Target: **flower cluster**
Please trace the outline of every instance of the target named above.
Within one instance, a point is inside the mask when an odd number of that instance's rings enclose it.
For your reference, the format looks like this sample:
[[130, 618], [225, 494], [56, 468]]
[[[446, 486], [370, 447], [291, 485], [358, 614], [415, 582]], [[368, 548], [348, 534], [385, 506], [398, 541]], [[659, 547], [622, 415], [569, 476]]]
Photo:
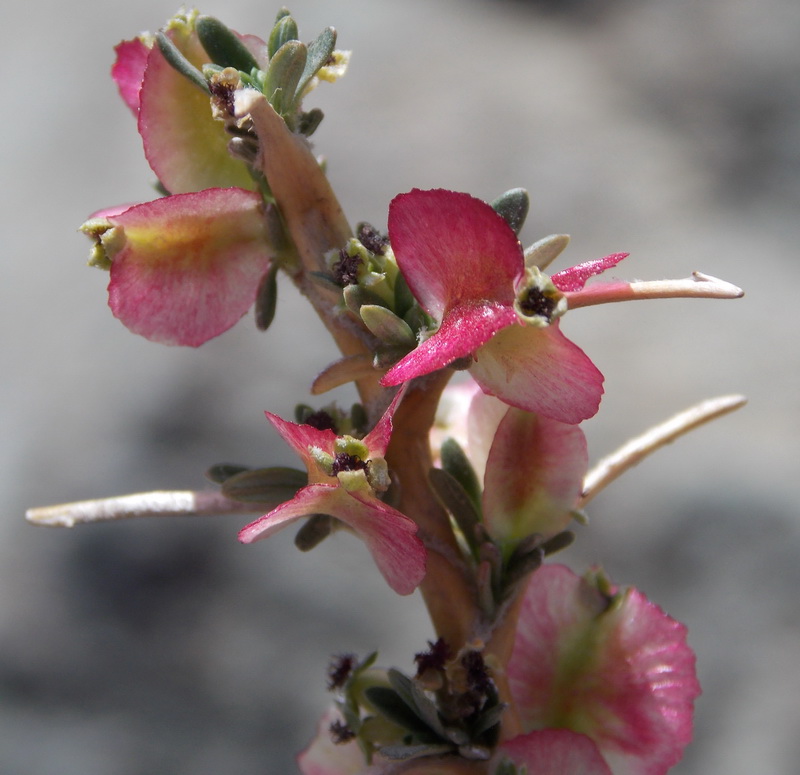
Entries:
[[[160, 343], [197, 346], [227, 330], [255, 304], [257, 327], [266, 329], [273, 318], [278, 270], [293, 279], [332, 334], [341, 356], [312, 383], [312, 393], [353, 381], [360, 400], [349, 412], [300, 406], [294, 423], [267, 412], [267, 420], [302, 460], [305, 470], [216, 465], [208, 473], [221, 492], [194, 496], [182, 511], [249, 511], [260, 515], [238, 534], [247, 545], [303, 519], [295, 543], [306, 551], [340, 528], [363, 540], [385, 582], [401, 596], [420, 589], [437, 637], [417, 656], [417, 675], [375, 667], [375, 656], [341, 658], [329, 672], [336, 700], [298, 764], [305, 775], [436, 773], [658, 775], [676, 764], [691, 736], [692, 705], [699, 691], [685, 629], [635, 590], [615, 587], [598, 567], [581, 576], [546, 559], [572, 542], [590, 496], [589, 455], [580, 423], [598, 412], [604, 377], [589, 357], [560, 330], [567, 311], [606, 302], [671, 297], [733, 298], [742, 295], [737, 287], [698, 272], [688, 279], [650, 282], [588, 281], [618, 265], [627, 254], [615, 253], [546, 275], [569, 241], [565, 235], [549, 235], [524, 250], [518, 236], [528, 211], [528, 194], [515, 188], [490, 204], [459, 191], [415, 189], [392, 199], [386, 235], [364, 223], [352, 231], [308, 141], [323, 116], [302, 101], [319, 80], [333, 80], [344, 72], [348, 54], [336, 50], [332, 27], [304, 45], [291, 15], [283, 9], [265, 39], [233, 32], [216, 19], [192, 11], [176, 15], [161, 32], [119, 44], [112, 75], [134, 117], [161, 196], [153, 201], [99, 211], [81, 227], [93, 242], [90, 264], [109, 270], [109, 306], [129, 330]], [[672, 430], [644, 446], [631, 461], [682, 432]], [[132, 513], [165, 513], [163, 496]], [[63, 525], [88, 510], [79, 505], [65, 511]], [[53, 510], [32, 513], [32, 521], [50, 521]], [[459, 371], [470, 373], [453, 387], [446, 384]]]

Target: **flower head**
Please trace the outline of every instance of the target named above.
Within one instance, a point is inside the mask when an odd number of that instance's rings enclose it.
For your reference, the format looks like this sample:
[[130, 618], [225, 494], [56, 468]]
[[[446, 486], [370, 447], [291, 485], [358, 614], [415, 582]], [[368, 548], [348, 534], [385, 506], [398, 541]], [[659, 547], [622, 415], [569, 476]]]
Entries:
[[603, 377], [586, 355], [560, 332], [558, 319], [568, 308], [562, 290], [580, 288], [588, 277], [616, 264], [624, 255], [619, 253], [547, 278], [536, 266], [526, 269], [523, 252], [513, 230], [489, 205], [466, 194], [442, 190], [414, 190], [393, 199], [389, 213], [389, 236], [398, 265], [418, 303], [440, 324], [437, 330], [387, 372], [382, 383], [391, 386], [434, 371], [466, 357], [471, 359], [470, 372], [482, 389], [511, 405], [564, 422], [577, 423], [593, 415], [599, 406]]
[[381, 500], [378, 496], [387, 490], [390, 482], [384, 456], [390, 439], [392, 415], [403, 396], [400, 391], [375, 427], [362, 439], [337, 435], [331, 430], [288, 422], [270, 413], [265, 414], [279, 433], [299, 454], [307, 468], [309, 484], [297, 492], [293, 499], [282, 504], [243, 529], [238, 536], [243, 543], [251, 543], [266, 537], [299, 519], [321, 513], [333, 516], [348, 526], [366, 543], [379, 569], [391, 587], [400, 594], [410, 594], [424, 577], [426, 550], [416, 534], [418, 526], [410, 519]]

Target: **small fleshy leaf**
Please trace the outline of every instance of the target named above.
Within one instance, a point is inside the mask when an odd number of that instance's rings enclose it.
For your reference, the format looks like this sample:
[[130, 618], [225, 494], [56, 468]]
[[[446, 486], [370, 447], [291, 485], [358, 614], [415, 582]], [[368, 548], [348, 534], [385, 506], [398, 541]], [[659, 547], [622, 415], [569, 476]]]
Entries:
[[217, 484], [223, 484], [226, 480], [235, 475], [250, 470], [251, 467], [233, 464], [215, 464], [208, 469], [205, 473], [205, 477], [210, 481]]
[[386, 344], [400, 346], [406, 345], [411, 349], [416, 343], [416, 338], [408, 324], [384, 306], [369, 304], [362, 304], [359, 310], [359, 315], [364, 323], [373, 335]]
[[443, 469], [432, 468], [429, 472], [429, 480], [435, 495], [445, 509], [452, 515], [473, 553], [477, 552], [476, 533], [475, 529], [480, 523], [480, 518], [473, 502], [464, 487], [449, 473]]
[[311, 515], [296, 535], [294, 541], [296, 547], [303, 552], [307, 552], [319, 545], [332, 532], [333, 526], [333, 519], [330, 515], [322, 514]]
[[222, 484], [222, 494], [231, 499], [244, 502], [264, 504], [265, 508], [270, 508], [293, 498], [299, 489], [306, 486], [309, 480], [306, 473], [295, 469], [284, 467], [272, 467], [261, 469], [245, 470], [228, 477]]
[[273, 261], [258, 286], [255, 303], [255, 321], [257, 329], [261, 331], [266, 331], [274, 319], [277, 303], [277, 275], [279, 267], [278, 261]]
[[196, 28], [201, 44], [213, 62], [222, 67], [232, 67], [247, 74], [253, 69], [258, 67], [258, 63], [246, 46], [242, 43], [241, 39], [219, 20], [212, 16], [202, 15], [196, 19]]
[[288, 11], [279, 15], [269, 37], [268, 44], [268, 55], [271, 60], [277, 52], [286, 42], [299, 40], [298, 36], [299, 32], [295, 20], [290, 16]]
[[206, 93], [210, 95], [210, 90], [207, 82], [201, 71], [189, 61], [167, 35], [160, 31], [156, 35], [156, 42], [158, 47], [167, 63], [177, 72], [191, 83], [199, 88]]
[[500, 215], [501, 215], [515, 233], [518, 235], [523, 226], [529, 210], [530, 202], [528, 192], [522, 188], [517, 188], [507, 191], [491, 203], [491, 207]]
[[311, 80], [316, 74], [330, 59], [336, 43], [336, 32], [334, 28], [328, 26], [307, 48], [307, 57], [304, 69], [296, 88], [295, 99], [300, 98]]
[[464, 489], [475, 507], [478, 514], [480, 514], [482, 487], [475, 470], [465, 452], [455, 439], [449, 437], [441, 444], [440, 455], [443, 469], [456, 479]]
[[288, 115], [292, 110], [295, 103], [295, 91], [304, 69], [307, 59], [307, 47], [298, 41], [288, 41], [282, 45], [270, 61], [264, 87], [264, 93], [276, 111], [282, 115]]
[[559, 234], [554, 234], [540, 239], [524, 251], [525, 263], [526, 267], [537, 267], [542, 271], [548, 266], [565, 250], [569, 243], [570, 239], [569, 235]]

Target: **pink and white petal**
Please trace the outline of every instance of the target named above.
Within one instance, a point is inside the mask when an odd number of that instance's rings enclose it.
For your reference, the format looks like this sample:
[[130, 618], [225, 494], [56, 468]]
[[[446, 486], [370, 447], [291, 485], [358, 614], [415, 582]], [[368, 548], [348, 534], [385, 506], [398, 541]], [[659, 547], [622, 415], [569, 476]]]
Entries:
[[385, 386], [396, 385], [449, 366], [453, 361], [471, 355], [499, 331], [515, 322], [518, 318], [513, 308], [490, 302], [462, 304], [448, 311], [439, 329], [391, 368], [381, 379], [381, 384]]
[[483, 499], [484, 521], [490, 536], [501, 543], [513, 544], [536, 532], [548, 538], [565, 529], [571, 520], [571, 513], [580, 495], [588, 465], [588, 454], [585, 436], [577, 425], [567, 424], [511, 407], [499, 424], [487, 461]]
[[108, 222], [124, 230], [124, 247], [114, 256], [110, 271], [109, 304], [114, 314], [133, 332], [160, 343], [196, 346], [222, 333], [236, 323], [253, 304], [260, 279], [268, 269], [271, 248], [266, 239], [261, 198], [255, 193], [238, 189], [212, 189], [195, 193], [168, 197], [130, 207], [118, 215], [108, 217]]
[[316, 513], [330, 514], [349, 526], [366, 544], [378, 568], [392, 589], [402, 595], [411, 594], [424, 577], [426, 568], [426, 549], [416, 535], [417, 525], [406, 516], [375, 498], [355, 493], [349, 493], [337, 485], [313, 484], [300, 490], [292, 500], [282, 504], [240, 531], [239, 540], [246, 544], [265, 538], [300, 518]]
[[603, 376], [584, 352], [562, 334], [557, 322], [544, 328], [524, 325], [509, 325], [477, 351], [470, 373], [484, 391], [499, 398], [507, 404], [563, 422], [575, 424], [589, 418], [597, 412], [603, 391]]
[[469, 407], [467, 418], [467, 448], [468, 456], [480, 481], [484, 482], [488, 458], [498, 426], [511, 407], [496, 397], [486, 394], [472, 378], [471, 382], [475, 387], [475, 392]]
[[[139, 131], [143, 140], [146, 158], [159, 180], [170, 193], [177, 194], [217, 187], [236, 187], [254, 190], [256, 186], [243, 162], [230, 156], [227, 147], [230, 138], [221, 122], [212, 117], [209, 95], [190, 82], [167, 63], [158, 46], [153, 46], [149, 54], [140, 94]], [[209, 59], [194, 32], [189, 33], [184, 29], [172, 29], [169, 34], [175, 44], [191, 63], [199, 67]]]
[[508, 670], [511, 693], [516, 702], [523, 730], [565, 728], [588, 735], [596, 744], [616, 775], [660, 775], [676, 764], [691, 736], [692, 708], [699, 689], [694, 670], [694, 656], [686, 643], [686, 629], [633, 589], [611, 604], [596, 587], [563, 566], [549, 565], [534, 573], [525, 592], [514, 648]]
[[626, 253], [614, 253], [599, 259], [591, 260], [566, 269], [552, 275], [551, 279], [555, 286], [562, 292], [568, 292], [580, 291], [590, 277], [602, 273], [607, 269], [615, 266], [630, 254]]
[[342, 715], [334, 708], [330, 708], [325, 714], [318, 725], [317, 734], [310, 744], [297, 758], [298, 767], [302, 775], [361, 775], [367, 771], [367, 764], [356, 739], [340, 744], [334, 743], [330, 731], [331, 725], [336, 722], [343, 723]]
[[309, 452], [309, 447], [316, 447], [328, 454], [333, 455], [337, 436], [331, 429], [319, 430], [310, 425], [291, 422], [283, 419], [276, 415], [265, 411], [266, 416], [281, 436], [298, 454], [302, 458], [308, 469], [310, 479], [318, 478], [319, 472], [319, 467]]
[[413, 294], [423, 308], [439, 321], [444, 317], [445, 311], [460, 304], [488, 300], [511, 306], [514, 300], [513, 284], [523, 270], [524, 259], [521, 247], [512, 229], [488, 204], [467, 194], [443, 190], [415, 190], [393, 198], [389, 209], [388, 230], [392, 247], [400, 269]]
[[138, 117], [139, 107], [139, 94], [150, 49], [138, 38], [133, 40], [120, 42], [115, 48], [116, 58], [111, 70], [111, 75], [117, 86], [122, 98], [134, 115]]
[[562, 729], [546, 729], [519, 736], [503, 743], [498, 750], [496, 757], [499, 761], [504, 757], [510, 758], [518, 767], [524, 765], [527, 769], [527, 775], [614, 775], [593, 741], [584, 735]]
[[392, 423], [393, 417], [405, 393], [405, 387], [401, 387], [396, 393], [382, 416], [372, 430], [364, 437], [363, 441], [369, 451], [370, 457], [384, 457], [386, 453], [390, 440], [392, 429]]

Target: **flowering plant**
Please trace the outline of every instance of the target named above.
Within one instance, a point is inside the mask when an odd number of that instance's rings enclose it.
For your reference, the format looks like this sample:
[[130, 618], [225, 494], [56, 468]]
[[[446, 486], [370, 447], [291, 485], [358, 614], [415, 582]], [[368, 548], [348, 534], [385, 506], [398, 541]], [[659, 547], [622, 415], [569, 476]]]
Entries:
[[310, 383], [313, 395], [353, 382], [360, 401], [350, 409], [298, 407], [294, 423], [267, 412], [267, 419], [302, 460], [306, 470], [215, 465], [207, 473], [218, 490], [147, 493], [29, 510], [28, 519], [36, 524], [65, 525], [136, 515], [239, 513], [258, 516], [238, 533], [242, 543], [252, 543], [302, 519], [295, 543], [306, 552], [337, 530], [349, 530], [366, 543], [379, 572], [394, 591], [404, 596], [420, 589], [435, 635], [415, 657], [415, 674], [376, 667], [377, 655], [340, 655], [330, 664], [329, 685], [335, 699], [298, 763], [304, 775], [360, 773], [602, 773], [656, 775], [676, 764], [691, 736], [693, 702], [700, 692], [684, 627], [632, 588], [618, 587], [597, 567], [581, 576], [547, 559], [571, 543], [588, 503], [602, 488], [641, 458], [695, 426], [742, 405], [739, 395], [709, 400], [656, 427], [591, 469], [581, 422], [598, 412], [604, 378], [590, 358], [560, 330], [567, 311], [607, 302], [677, 297], [737, 298], [741, 289], [699, 272], [686, 279], [637, 282], [592, 280], [627, 257], [619, 252], [546, 275], [569, 241], [565, 235], [549, 235], [524, 250], [517, 238], [528, 211], [528, 193], [513, 188], [489, 204], [459, 191], [415, 189], [392, 199], [386, 235], [363, 222], [352, 229], [308, 140], [324, 118], [318, 109], [305, 110], [304, 99], [317, 84], [343, 75], [350, 55], [337, 50], [332, 27], [303, 45], [294, 18], [282, 9], [266, 40], [232, 31], [218, 20], [193, 11], [176, 15], [161, 32], [120, 43], [112, 75], [135, 119], [161, 194], [155, 201], [100, 210], [81, 227], [93, 242], [90, 263], [108, 271], [110, 310], [132, 332], [162, 343], [197, 347], [232, 326], [254, 306], [257, 328], [269, 329], [275, 310], [278, 271], [290, 276], [330, 331], [340, 355]]

